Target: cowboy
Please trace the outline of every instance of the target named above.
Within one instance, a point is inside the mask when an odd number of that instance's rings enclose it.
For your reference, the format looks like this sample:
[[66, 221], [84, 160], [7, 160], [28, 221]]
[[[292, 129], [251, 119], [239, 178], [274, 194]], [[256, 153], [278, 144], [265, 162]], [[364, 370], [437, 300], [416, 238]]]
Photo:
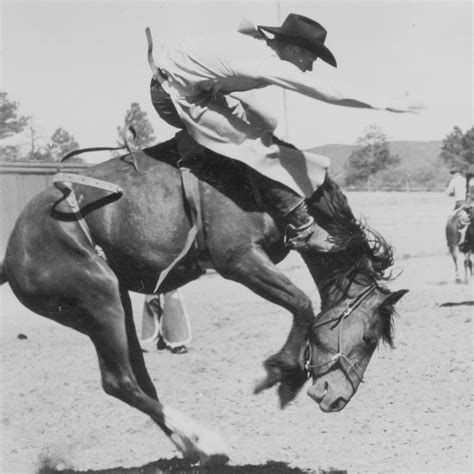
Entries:
[[467, 252], [470, 250], [474, 250], [473, 246], [474, 222], [474, 164], [471, 164], [466, 171], [465, 190], [465, 202], [463, 208], [463, 221], [464, 227], [460, 229], [460, 240], [459, 249], [463, 252]]
[[466, 193], [466, 179], [461, 173], [461, 169], [458, 165], [453, 165], [449, 171], [452, 176], [450, 181], [446, 190], [447, 195], [455, 198], [455, 203], [454, 210], [460, 209], [464, 205], [465, 201]]
[[303, 94], [312, 98], [335, 105], [403, 112], [415, 111], [421, 107], [410, 103], [405, 97], [401, 102], [376, 104], [372, 101], [354, 97], [305, 75], [305, 71], [311, 71], [317, 58], [337, 68], [336, 58], [325, 44], [327, 32], [318, 22], [297, 14], [289, 14], [281, 27], [255, 26], [247, 20], [243, 20], [237, 32], [229, 34], [210, 35], [183, 42], [180, 46], [162, 49], [151, 85], [152, 102], [159, 115], [169, 124], [185, 130], [195, 142], [221, 155], [242, 161], [270, 179], [260, 189], [265, 201], [273, 203], [276, 211], [287, 222], [286, 233], [289, 247], [298, 251], [314, 250], [319, 251], [335, 250], [335, 246], [327, 232], [316, 224], [307, 211], [305, 201], [324, 181], [329, 162], [329, 158], [291, 148], [275, 138], [274, 133], [277, 121], [252, 100], [248, 92], [272, 85]]
[[466, 172], [466, 199], [465, 208], [471, 213], [474, 206], [474, 164], [471, 164], [468, 168]]

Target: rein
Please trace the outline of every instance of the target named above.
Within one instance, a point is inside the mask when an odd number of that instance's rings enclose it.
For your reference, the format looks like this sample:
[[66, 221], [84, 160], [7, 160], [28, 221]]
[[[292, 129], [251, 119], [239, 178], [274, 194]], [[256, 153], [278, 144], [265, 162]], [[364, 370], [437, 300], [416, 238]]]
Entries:
[[[317, 369], [328, 366], [326, 373], [329, 372], [338, 362], [345, 371], [345, 376], [349, 377], [350, 370], [353, 370], [360, 382], [363, 382], [363, 378], [358, 372], [355, 367], [358, 360], [351, 361], [347, 355], [342, 351], [342, 333], [343, 323], [366, 299], [370, 295], [374, 292], [377, 287], [375, 283], [362, 290], [351, 302], [350, 302], [339, 316], [324, 321], [318, 322], [328, 310], [322, 311], [316, 315], [315, 320], [311, 329], [311, 334], [317, 328], [330, 323], [335, 323], [331, 328], [331, 330], [339, 326], [337, 353], [332, 356], [330, 360], [318, 365], [311, 364], [313, 352], [309, 336], [306, 342], [305, 357], [304, 367], [306, 371], [308, 380], [312, 376], [314, 377], [322, 374], [314, 374], [313, 369]], [[344, 367], [343, 362], [347, 362], [347, 368]]]
[[[125, 127], [120, 130], [119, 134], [123, 140], [124, 144], [117, 147], [96, 147], [86, 148], [75, 150], [67, 154], [61, 159], [60, 164], [67, 160], [75, 156], [85, 153], [103, 151], [127, 150], [132, 158], [132, 163], [135, 171], [139, 172], [135, 154], [133, 153], [138, 149], [134, 142], [137, 137], [137, 132], [133, 126]], [[128, 130], [132, 135], [132, 141], [128, 140], [126, 136]], [[62, 167], [59, 165], [59, 169]]]

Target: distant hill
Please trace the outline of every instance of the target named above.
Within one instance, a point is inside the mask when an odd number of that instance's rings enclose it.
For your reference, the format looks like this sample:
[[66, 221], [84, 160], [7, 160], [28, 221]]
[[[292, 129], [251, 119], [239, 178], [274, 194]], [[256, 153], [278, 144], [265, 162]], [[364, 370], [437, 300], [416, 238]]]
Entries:
[[[401, 159], [400, 168], [409, 171], [421, 168], [422, 167], [439, 166], [438, 160], [442, 145], [442, 141], [395, 141], [389, 142], [391, 153], [398, 155]], [[354, 149], [355, 145], [330, 144], [309, 149], [308, 151], [327, 156], [331, 159], [331, 175], [336, 179], [341, 176], [344, 171], [344, 164], [347, 160]]]

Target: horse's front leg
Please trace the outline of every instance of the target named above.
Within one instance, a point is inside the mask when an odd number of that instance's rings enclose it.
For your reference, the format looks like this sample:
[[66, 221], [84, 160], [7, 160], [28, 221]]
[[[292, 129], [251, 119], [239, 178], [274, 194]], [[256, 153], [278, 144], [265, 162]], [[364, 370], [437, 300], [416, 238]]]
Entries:
[[455, 282], [457, 283], [461, 283], [461, 279], [459, 270], [458, 259], [459, 255], [459, 251], [457, 246], [450, 246], [449, 249], [452, 258], [454, 263], [455, 271]]
[[280, 382], [279, 394], [282, 407], [294, 398], [306, 381], [306, 374], [304, 368], [304, 354], [306, 339], [314, 318], [314, 314], [310, 299], [303, 291], [298, 288], [276, 267], [263, 250], [256, 248], [224, 262], [216, 265], [216, 269], [226, 278], [236, 281], [246, 286], [260, 296], [290, 311], [293, 316], [293, 323], [286, 342], [278, 352], [266, 360], [264, 364], [267, 374], [266, 378], [259, 383], [255, 390], [256, 394]]
[[472, 268], [471, 251], [468, 251], [464, 256], [464, 283], [468, 285], [472, 277]]

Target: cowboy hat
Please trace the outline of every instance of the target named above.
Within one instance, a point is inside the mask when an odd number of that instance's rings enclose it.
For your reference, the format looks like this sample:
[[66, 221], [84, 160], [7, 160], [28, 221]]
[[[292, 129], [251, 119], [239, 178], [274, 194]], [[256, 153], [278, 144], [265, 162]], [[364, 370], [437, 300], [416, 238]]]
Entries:
[[315, 21], [301, 15], [295, 14], [289, 14], [283, 23], [281, 27], [258, 26], [259, 31], [266, 31], [278, 36], [298, 41], [305, 47], [318, 55], [322, 60], [335, 67], [337, 67], [336, 59], [332, 53], [324, 44], [327, 34], [326, 29], [321, 25]]

